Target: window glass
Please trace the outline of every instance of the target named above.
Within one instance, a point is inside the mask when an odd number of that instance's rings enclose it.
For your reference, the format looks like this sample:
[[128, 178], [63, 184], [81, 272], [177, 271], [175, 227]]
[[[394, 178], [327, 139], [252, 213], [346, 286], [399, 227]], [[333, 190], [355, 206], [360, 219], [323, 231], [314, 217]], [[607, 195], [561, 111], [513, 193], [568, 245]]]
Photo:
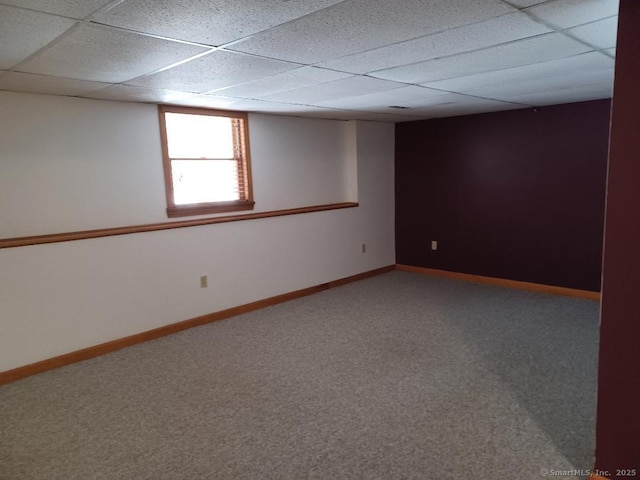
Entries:
[[227, 117], [206, 116], [176, 113], [166, 113], [166, 120], [168, 147], [168, 153], [170, 158], [188, 159], [193, 158], [233, 158], [233, 148], [232, 119]]

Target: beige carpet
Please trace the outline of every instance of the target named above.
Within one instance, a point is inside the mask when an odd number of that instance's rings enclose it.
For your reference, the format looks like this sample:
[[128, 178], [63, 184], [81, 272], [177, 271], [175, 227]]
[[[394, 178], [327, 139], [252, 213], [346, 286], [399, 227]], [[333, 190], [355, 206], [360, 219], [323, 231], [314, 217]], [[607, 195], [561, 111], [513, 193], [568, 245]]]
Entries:
[[545, 470], [568, 473], [553, 478], [578, 478], [570, 470], [590, 468], [593, 454], [598, 324], [598, 303], [395, 272], [171, 336], [0, 387], [0, 480], [243, 479], [431, 479], [446, 480], [541, 479]]

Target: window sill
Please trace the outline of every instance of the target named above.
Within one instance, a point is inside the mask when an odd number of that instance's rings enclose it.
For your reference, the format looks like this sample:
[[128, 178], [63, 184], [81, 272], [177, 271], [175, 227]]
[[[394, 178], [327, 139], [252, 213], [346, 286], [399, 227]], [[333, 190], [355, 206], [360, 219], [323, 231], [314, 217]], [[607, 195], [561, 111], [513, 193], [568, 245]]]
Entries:
[[221, 213], [253, 210], [255, 202], [251, 201], [235, 201], [231, 202], [223, 202], [211, 203], [195, 204], [180, 206], [167, 207], [167, 214], [169, 218], [173, 218], [187, 216], [201, 215]]

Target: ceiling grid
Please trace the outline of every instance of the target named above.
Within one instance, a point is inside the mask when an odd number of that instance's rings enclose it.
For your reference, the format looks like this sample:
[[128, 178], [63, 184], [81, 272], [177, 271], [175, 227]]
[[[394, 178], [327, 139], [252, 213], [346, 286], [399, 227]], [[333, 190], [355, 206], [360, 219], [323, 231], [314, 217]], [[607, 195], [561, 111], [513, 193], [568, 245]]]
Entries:
[[243, 0], [57, 0], [0, 0], [0, 90], [126, 101], [175, 104], [324, 118], [402, 121], [531, 107], [612, 97], [618, 0], [349, 0]]

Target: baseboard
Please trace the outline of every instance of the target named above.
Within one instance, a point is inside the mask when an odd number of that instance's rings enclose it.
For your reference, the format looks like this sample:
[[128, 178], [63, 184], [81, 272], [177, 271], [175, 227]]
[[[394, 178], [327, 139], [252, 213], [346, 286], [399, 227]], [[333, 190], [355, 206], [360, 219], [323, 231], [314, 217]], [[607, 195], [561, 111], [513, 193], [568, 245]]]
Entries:
[[326, 283], [276, 296], [172, 324], [136, 334], [58, 356], [21, 367], [6, 371], [0, 373], [0, 385], [9, 383], [33, 375], [116, 351], [120, 349], [169, 335], [188, 329], [264, 308], [275, 305], [347, 284], [392, 271], [396, 268], [392, 265]]
[[559, 295], [574, 297], [592, 300], [600, 301], [601, 293], [597, 292], [533, 283], [471, 274], [461, 273], [407, 265], [397, 264], [396, 270], [442, 277], [471, 282], [483, 283], [505, 287]]

